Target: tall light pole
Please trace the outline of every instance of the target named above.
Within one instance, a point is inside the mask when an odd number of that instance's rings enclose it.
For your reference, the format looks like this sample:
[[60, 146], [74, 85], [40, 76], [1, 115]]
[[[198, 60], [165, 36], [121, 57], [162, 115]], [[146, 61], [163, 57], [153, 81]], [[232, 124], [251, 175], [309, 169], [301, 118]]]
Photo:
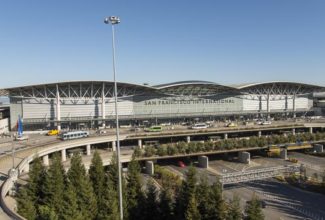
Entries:
[[115, 108], [116, 128], [116, 132], [117, 152], [118, 174], [118, 184], [119, 202], [120, 220], [123, 220], [123, 206], [122, 185], [122, 176], [121, 169], [120, 152], [119, 131], [119, 121], [118, 117], [117, 98], [117, 87], [116, 76], [115, 55], [115, 36], [114, 25], [121, 23], [119, 17], [115, 16], [111, 16], [106, 18], [105, 17], [104, 23], [107, 24], [111, 24], [112, 28], [112, 41], [113, 61], [114, 88], [115, 104]]

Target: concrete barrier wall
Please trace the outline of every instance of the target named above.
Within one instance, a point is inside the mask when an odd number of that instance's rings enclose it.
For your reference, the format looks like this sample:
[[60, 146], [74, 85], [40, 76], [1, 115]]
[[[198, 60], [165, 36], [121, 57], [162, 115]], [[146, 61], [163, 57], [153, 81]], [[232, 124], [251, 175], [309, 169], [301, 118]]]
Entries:
[[11, 178], [13, 177], [10, 177], [2, 184], [1, 189], [0, 203], [1, 207], [7, 215], [11, 217], [12, 219], [17, 220], [26, 220], [26, 219], [14, 211], [9, 208], [6, 203], [5, 198], [8, 193], [12, 188], [14, 186], [14, 182], [16, 182]]

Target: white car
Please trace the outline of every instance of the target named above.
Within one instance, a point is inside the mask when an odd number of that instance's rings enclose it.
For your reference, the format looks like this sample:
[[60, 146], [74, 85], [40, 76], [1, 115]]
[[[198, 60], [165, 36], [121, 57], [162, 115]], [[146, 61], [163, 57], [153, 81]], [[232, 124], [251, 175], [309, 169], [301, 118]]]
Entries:
[[15, 139], [17, 141], [21, 141], [30, 139], [29, 138], [29, 136], [16, 136]]
[[198, 123], [200, 124], [195, 124], [190, 128], [195, 129], [204, 129], [208, 128], [208, 125], [204, 123]]
[[262, 125], [271, 125], [272, 124], [271, 121], [264, 121], [263, 120]]

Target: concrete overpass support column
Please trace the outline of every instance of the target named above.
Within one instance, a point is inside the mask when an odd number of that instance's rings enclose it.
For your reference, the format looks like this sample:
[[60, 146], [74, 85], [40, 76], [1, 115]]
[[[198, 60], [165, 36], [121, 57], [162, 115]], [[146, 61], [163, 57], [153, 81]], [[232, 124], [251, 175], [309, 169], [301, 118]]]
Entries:
[[294, 127], [292, 130], [292, 134], [295, 135], [296, 135], [296, 129]]
[[60, 101], [59, 87], [57, 83], [56, 88], [56, 112], [57, 126], [57, 130], [61, 131], [59, 130], [61, 130], [61, 123], [60, 125], [61, 121], [60, 123], [61, 119], [61, 116]]
[[114, 140], [112, 143], [112, 151], [116, 151], [116, 142]]
[[101, 104], [102, 110], [101, 108], [102, 112], [102, 126], [105, 127], [106, 127], [105, 120], [106, 116], [106, 112], [105, 99], [105, 83], [103, 83], [102, 88], [102, 98], [101, 96], [102, 100], [102, 106]]
[[209, 166], [209, 160], [207, 156], [199, 156], [198, 158], [199, 166], [202, 168], [206, 168], [206, 170]]
[[61, 161], [64, 162], [66, 161], [66, 149], [62, 149], [64, 150], [61, 150]]
[[91, 146], [89, 143], [86, 147], [86, 154], [87, 156], [91, 155]]
[[49, 157], [50, 156], [46, 155], [44, 156], [43, 157], [43, 162], [44, 166], [49, 166]]
[[261, 137], [262, 135], [262, 131], [258, 131], [258, 137]]
[[228, 138], [228, 134], [226, 132], [224, 135], [224, 139], [227, 140]]
[[154, 175], [154, 165], [153, 161], [146, 161], [146, 173], [149, 175]]
[[142, 148], [142, 140], [140, 139], [138, 139], [138, 147], [141, 148]]
[[311, 133], [312, 135], [313, 131], [313, 127], [310, 127], [309, 129], [309, 133]]
[[186, 142], [189, 143], [191, 142], [191, 137], [189, 136], [186, 137]]
[[250, 164], [250, 153], [248, 152], [239, 152], [238, 155], [239, 162], [243, 163]]
[[288, 159], [287, 154], [287, 149], [281, 149], [280, 154], [280, 158], [286, 160]]
[[324, 152], [323, 145], [321, 144], [316, 144], [313, 146], [313, 150], [317, 153], [323, 153]]

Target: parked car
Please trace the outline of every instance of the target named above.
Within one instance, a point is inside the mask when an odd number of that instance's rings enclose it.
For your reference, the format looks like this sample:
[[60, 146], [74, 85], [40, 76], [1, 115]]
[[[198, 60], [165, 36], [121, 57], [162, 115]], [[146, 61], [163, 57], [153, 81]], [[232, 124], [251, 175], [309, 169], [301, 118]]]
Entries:
[[29, 136], [23, 136], [25, 135], [21, 136], [16, 136], [15, 139], [17, 141], [21, 141], [30, 139], [29, 138]]
[[271, 125], [273, 123], [270, 121], [264, 121], [263, 120], [262, 125]]
[[48, 131], [47, 135], [50, 136], [58, 135], [59, 133], [60, 132], [56, 129], [51, 129], [53, 130]]
[[182, 161], [178, 161], [178, 166], [182, 168], [186, 167], [185, 163]]
[[227, 124], [226, 123], [226, 127], [237, 127], [237, 124], [236, 124], [232, 122], [231, 122]]

